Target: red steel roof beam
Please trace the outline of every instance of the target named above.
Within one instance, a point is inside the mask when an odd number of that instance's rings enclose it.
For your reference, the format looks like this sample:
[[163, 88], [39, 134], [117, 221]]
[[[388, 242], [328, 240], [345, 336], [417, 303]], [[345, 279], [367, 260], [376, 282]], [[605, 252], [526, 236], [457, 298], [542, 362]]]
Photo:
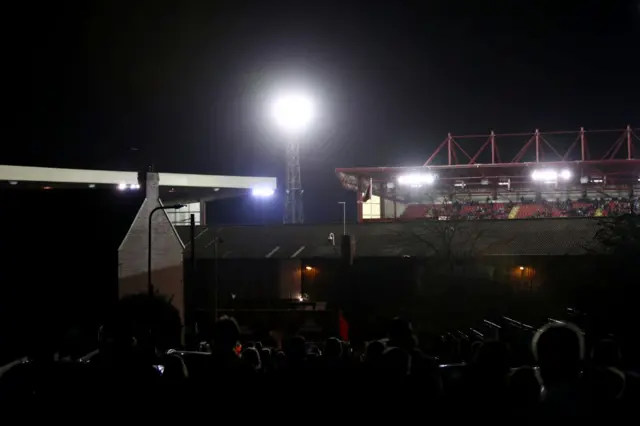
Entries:
[[440, 144], [429, 158], [423, 165], [424, 166], [428, 166], [442, 149], [448, 141], [448, 138], [447, 138]]
[[[475, 162], [478, 157], [486, 148], [492, 141], [492, 140], [491, 136], [490, 138], [486, 140], [484, 144], [481, 147], [470, 160], [468, 164], [471, 164], [469, 165], [475, 164]], [[492, 164], [494, 161], [494, 152], [492, 152]]]
[[563, 156], [543, 137], [541, 136], [542, 141], [547, 145], [560, 160], [563, 160]]
[[[570, 154], [577, 144], [577, 143], [581, 138], [581, 136], [578, 136], [569, 147], [562, 158], [563, 161], [566, 161]], [[582, 159], [584, 162], [584, 155], [582, 155]]]
[[526, 151], [536, 138], [532, 135], [530, 138], [525, 144], [522, 148], [511, 161], [511, 163], [515, 163], [519, 162], [521, 158], [522, 158]]

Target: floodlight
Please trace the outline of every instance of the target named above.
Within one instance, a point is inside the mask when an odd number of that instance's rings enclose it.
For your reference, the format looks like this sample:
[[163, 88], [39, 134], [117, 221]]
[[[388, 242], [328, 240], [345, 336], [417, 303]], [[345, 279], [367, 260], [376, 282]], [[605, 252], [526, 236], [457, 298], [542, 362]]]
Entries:
[[542, 181], [547, 182], [552, 181], [556, 181], [558, 176], [557, 172], [556, 172], [552, 170], [537, 170], [532, 173], [532, 179], [538, 181]]
[[560, 176], [563, 180], [568, 180], [570, 179], [572, 175], [570, 170], [566, 169], [565, 169], [561, 171]]
[[532, 179], [538, 181], [550, 183], [548, 182], [556, 182], [560, 179], [565, 181], [571, 179], [572, 175], [571, 171], [567, 169], [564, 169], [559, 172], [554, 170], [537, 170], [532, 173]]
[[432, 184], [435, 182], [436, 176], [432, 174], [425, 174], [416, 173], [412, 174], [402, 175], [398, 176], [398, 183], [402, 185], [419, 186], [426, 184]]
[[135, 190], [140, 189], [140, 185], [138, 184], [128, 184], [123, 182], [119, 184], [118, 184], [117, 188], [121, 191], [128, 190]]
[[272, 196], [274, 194], [274, 190], [270, 188], [254, 188], [252, 191], [252, 195], [256, 197], [260, 197], [264, 198]]
[[314, 118], [315, 114], [314, 104], [310, 97], [304, 94], [298, 93], [290, 93], [282, 96], [275, 101], [273, 105], [273, 117], [278, 126], [288, 133], [297, 134], [302, 132], [307, 129]]

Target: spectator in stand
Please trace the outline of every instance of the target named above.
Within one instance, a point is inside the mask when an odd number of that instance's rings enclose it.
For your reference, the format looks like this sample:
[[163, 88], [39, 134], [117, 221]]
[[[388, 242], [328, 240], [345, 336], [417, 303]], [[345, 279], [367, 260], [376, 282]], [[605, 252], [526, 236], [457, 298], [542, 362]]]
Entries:
[[397, 347], [390, 347], [385, 350], [382, 359], [384, 372], [388, 375], [394, 377], [404, 377], [409, 375], [411, 371], [411, 356], [405, 351]]
[[594, 391], [599, 400], [606, 403], [618, 400], [623, 397], [626, 385], [626, 375], [622, 370], [622, 358], [620, 348], [613, 339], [605, 339], [596, 343], [592, 349], [591, 354], [592, 367], [588, 371], [590, 381], [592, 382]]
[[589, 391], [581, 379], [585, 347], [584, 338], [580, 329], [571, 323], [550, 323], [541, 328], [532, 339], [532, 348], [535, 359], [540, 369], [540, 376], [542, 383], [542, 393], [541, 398], [546, 414], [553, 415], [561, 413], [572, 416], [578, 416], [584, 414], [588, 407], [589, 401]]
[[323, 355], [323, 363], [325, 367], [330, 369], [342, 367], [343, 363], [343, 345], [341, 341], [334, 337], [328, 339], [325, 343], [325, 349]]
[[262, 372], [262, 364], [260, 354], [260, 352], [254, 347], [245, 349], [242, 353], [242, 360], [248, 365], [246, 366], [256, 372]]
[[366, 347], [365, 352], [363, 359], [365, 367], [370, 370], [375, 370], [381, 368], [382, 364], [382, 358], [385, 348], [384, 344], [378, 340], [375, 340], [368, 343]]
[[306, 341], [303, 336], [296, 336], [285, 341], [284, 348], [284, 353], [286, 360], [287, 370], [292, 371], [305, 370], [307, 354]]
[[512, 373], [509, 382], [508, 397], [509, 403], [514, 413], [523, 412], [530, 412], [537, 407], [540, 401], [540, 385], [534, 369], [527, 366], [522, 366]]
[[229, 378], [236, 374], [249, 371], [246, 366], [242, 361], [237, 351], [238, 344], [240, 337], [240, 329], [235, 319], [227, 316], [222, 316], [215, 324], [213, 328], [213, 341], [211, 345], [210, 366], [211, 379], [218, 380], [222, 377]]

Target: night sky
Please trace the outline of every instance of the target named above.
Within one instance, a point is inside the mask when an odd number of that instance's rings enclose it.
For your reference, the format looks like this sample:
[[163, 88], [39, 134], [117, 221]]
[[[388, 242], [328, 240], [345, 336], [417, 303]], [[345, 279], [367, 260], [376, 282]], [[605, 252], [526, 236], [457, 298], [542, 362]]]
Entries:
[[[422, 164], [447, 133], [526, 132], [538, 128], [548, 130], [622, 128], [629, 124], [640, 127], [640, 7], [636, 0], [562, 1], [497, 0], [387, 1], [326, 0], [276, 1], [114, 1], [102, 0], [81, 2], [36, 2], [4, 18], [15, 28], [8, 44], [16, 83], [29, 76], [27, 91], [23, 85], [4, 80], [7, 89], [17, 94], [12, 110], [13, 142], [3, 153], [2, 164], [115, 169], [134, 169], [153, 162], [160, 172], [284, 176], [284, 144], [267, 116], [266, 105], [277, 89], [292, 85], [308, 87], [317, 97], [320, 117], [302, 146], [302, 174], [308, 222], [341, 220], [339, 201], [355, 196], [342, 190], [333, 172], [336, 167]], [[246, 222], [281, 218], [281, 199], [257, 207], [252, 199], [221, 204], [216, 220]], [[350, 216], [356, 215], [354, 202], [350, 203]]]

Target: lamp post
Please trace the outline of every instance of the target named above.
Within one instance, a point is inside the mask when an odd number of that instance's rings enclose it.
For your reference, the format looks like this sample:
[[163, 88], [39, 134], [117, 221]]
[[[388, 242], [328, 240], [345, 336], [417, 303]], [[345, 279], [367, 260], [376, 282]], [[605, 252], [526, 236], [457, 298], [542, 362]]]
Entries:
[[301, 183], [299, 152], [299, 143], [303, 134], [307, 131], [315, 117], [315, 105], [310, 96], [299, 93], [288, 93], [276, 99], [273, 105], [273, 119], [287, 139], [286, 190], [284, 224], [296, 224], [304, 222], [304, 218], [302, 197], [303, 191]]
[[219, 261], [218, 263], [219, 255], [219, 244], [225, 242], [219, 236], [215, 236], [214, 239], [214, 287], [215, 285], [214, 294], [215, 299], [214, 302], [214, 321], [217, 321], [218, 317], [219, 297]]
[[153, 209], [150, 213], [148, 219], [148, 254], [147, 289], [149, 297], [152, 297], [154, 293], [154, 290], [152, 282], [152, 220], [154, 213], [160, 210], [167, 210], [172, 209], [179, 210], [185, 206], [182, 204], [174, 204], [176, 205], [164, 206], [158, 206]]
[[343, 235], [346, 235], [346, 202], [342, 201], [337, 203], [342, 205], [343, 215]]

